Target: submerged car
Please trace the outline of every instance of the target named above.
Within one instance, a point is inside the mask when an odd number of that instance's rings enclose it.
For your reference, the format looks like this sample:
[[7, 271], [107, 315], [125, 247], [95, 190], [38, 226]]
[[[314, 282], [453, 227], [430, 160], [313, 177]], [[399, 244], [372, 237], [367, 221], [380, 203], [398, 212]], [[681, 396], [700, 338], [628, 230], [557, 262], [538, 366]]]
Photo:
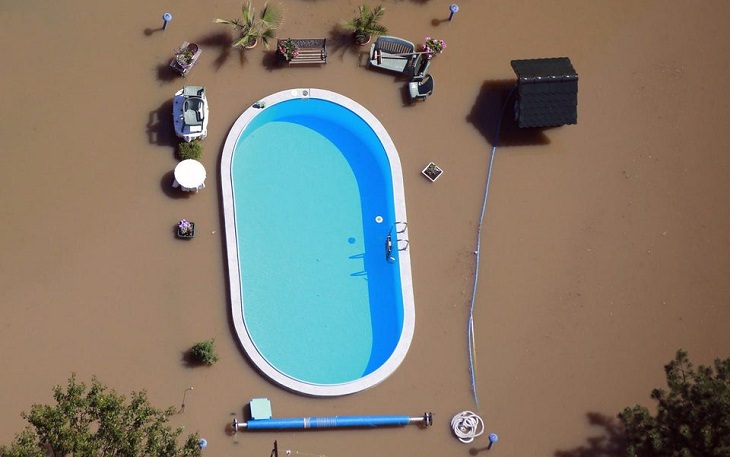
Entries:
[[209, 110], [204, 86], [185, 86], [175, 94], [173, 101], [173, 119], [175, 131], [177, 136], [188, 142], [198, 139], [204, 139], [207, 135], [207, 131], [209, 116]]

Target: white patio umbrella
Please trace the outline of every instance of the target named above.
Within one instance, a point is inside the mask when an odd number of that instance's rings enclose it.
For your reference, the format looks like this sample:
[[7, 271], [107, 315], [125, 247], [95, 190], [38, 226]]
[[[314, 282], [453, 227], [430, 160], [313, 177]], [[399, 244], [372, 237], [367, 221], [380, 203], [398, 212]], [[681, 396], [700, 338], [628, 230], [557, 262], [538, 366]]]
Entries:
[[179, 163], [174, 170], [175, 184], [179, 185], [184, 191], [197, 191], [205, 187], [204, 182], [206, 178], [206, 171], [203, 164], [193, 159], [186, 159]]

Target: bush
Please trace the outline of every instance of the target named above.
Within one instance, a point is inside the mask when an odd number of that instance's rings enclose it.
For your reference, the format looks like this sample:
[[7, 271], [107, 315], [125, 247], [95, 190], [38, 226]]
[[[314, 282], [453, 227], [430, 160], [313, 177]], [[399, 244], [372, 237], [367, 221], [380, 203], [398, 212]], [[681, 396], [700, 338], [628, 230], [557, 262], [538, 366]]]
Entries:
[[215, 352], [214, 343], [214, 339], [209, 339], [211, 340], [202, 341], [195, 344], [191, 349], [190, 353], [193, 359], [198, 362], [207, 365], [211, 365], [218, 361], [219, 359], [218, 355]]
[[190, 142], [180, 142], [178, 150], [178, 155], [180, 160], [193, 159], [198, 160], [202, 155], [202, 143], [198, 140], [194, 140]]

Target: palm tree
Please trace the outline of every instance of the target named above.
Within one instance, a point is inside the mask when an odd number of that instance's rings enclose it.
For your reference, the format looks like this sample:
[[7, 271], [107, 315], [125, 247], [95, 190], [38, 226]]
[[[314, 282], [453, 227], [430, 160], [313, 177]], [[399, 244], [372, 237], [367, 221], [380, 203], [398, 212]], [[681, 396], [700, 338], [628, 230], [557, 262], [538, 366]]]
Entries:
[[358, 7], [358, 15], [344, 24], [345, 28], [354, 32], [354, 38], [356, 43], [361, 45], [369, 42], [372, 36], [379, 36], [387, 33], [387, 28], [379, 23], [384, 14], [385, 9], [382, 5], [372, 8], [364, 4]]
[[274, 39], [276, 29], [281, 25], [283, 17], [279, 9], [265, 3], [260, 15], [257, 17], [256, 13], [251, 0], [242, 5], [242, 13], [240, 18], [229, 20], [216, 18], [214, 22], [231, 26], [238, 35], [232, 45], [241, 49], [250, 48], [256, 45], [260, 38], [267, 48], [269, 47], [269, 41]]

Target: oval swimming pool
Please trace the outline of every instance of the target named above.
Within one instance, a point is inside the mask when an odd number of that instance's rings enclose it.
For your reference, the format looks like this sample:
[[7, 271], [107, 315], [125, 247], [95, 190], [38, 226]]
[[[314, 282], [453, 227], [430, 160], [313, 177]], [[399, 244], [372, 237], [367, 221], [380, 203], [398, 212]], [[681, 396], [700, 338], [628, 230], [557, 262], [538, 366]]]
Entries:
[[388, 377], [402, 363], [413, 337], [415, 317], [402, 174], [396, 148], [381, 123], [366, 109], [346, 96], [320, 89], [293, 89], [270, 95], [246, 110], [235, 122], [225, 142], [221, 163], [221, 177], [232, 312], [235, 330], [247, 355], [261, 372], [281, 386], [307, 395], [330, 396], [350, 394], [372, 387]]

